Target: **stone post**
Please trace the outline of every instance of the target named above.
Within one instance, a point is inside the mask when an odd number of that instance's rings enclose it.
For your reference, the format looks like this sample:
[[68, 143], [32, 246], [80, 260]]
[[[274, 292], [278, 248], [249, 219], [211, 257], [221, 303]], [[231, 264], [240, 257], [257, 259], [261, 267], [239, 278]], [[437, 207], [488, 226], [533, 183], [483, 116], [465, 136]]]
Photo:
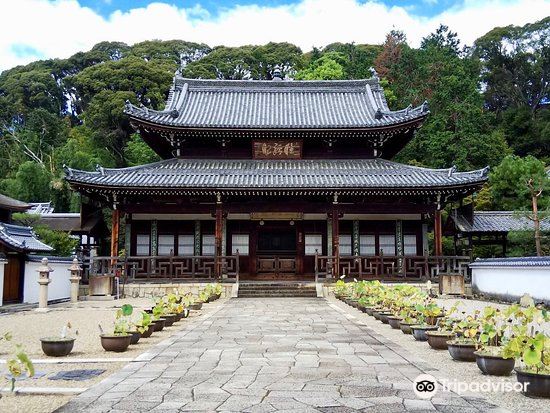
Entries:
[[39, 291], [39, 305], [37, 311], [41, 311], [44, 312], [48, 311], [48, 286], [51, 281], [49, 275], [53, 270], [48, 264], [48, 258], [43, 258], [39, 267], [36, 271], [39, 273], [39, 277], [38, 281], [40, 290]]
[[82, 268], [79, 265], [78, 259], [75, 257], [69, 270], [71, 275], [69, 279], [71, 284], [71, 303], [77, 303], [79, 294], [79, 281], [81, 280], [81, 276], [80, 276]]

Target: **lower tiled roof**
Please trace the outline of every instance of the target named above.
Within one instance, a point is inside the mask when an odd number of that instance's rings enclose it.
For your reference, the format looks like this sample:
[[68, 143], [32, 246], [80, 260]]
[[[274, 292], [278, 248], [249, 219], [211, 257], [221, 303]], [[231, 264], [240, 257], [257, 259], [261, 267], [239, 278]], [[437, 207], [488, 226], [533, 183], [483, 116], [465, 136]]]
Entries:
[[478, 259], [469, 265], [471, 268], [492, 267], [550, 267], [550, 256], [542, 256], [540, 257], [520, 257], [500, 258], [496, 258]]
[[92, 172], [67, 169], [66, 178], [72, 184], [98, 187], [121, 188], [166, 188], [189, 189], [217, 189], [221, 190], [240, 189], [288, 189], [292, 190], [309, 189], [365, 189], [440, 188], [479, 185], [487, 179], [487, 169], [465, 172], [458, 172], [454, 169], [431, 169], [405, 165], [378, 158], [372, 159], [338, 160], [233, 160], [171, 159], [137, 167], [118, 169], [102, 169]]
[[[519, 212], [509, 211], [474, 211], [472, 221], [463, 215], [459, 214], [456, 215], [452, 214], [451, 217], [459, 231], [467, 233], [500, 232], [534, 230], [534, 222]], [[546, 219], [541, 221], [541, 229], [544, 231], [550, 231], [550, 220]]]
[[0, 243], [2, 243], [9, 247], [22, 252], [50, 252], [54, 250], [53, 248], [43, 243], [37, 239], [36, 235], [30, 227], [14, 225], [10, 224], [0, 223]]

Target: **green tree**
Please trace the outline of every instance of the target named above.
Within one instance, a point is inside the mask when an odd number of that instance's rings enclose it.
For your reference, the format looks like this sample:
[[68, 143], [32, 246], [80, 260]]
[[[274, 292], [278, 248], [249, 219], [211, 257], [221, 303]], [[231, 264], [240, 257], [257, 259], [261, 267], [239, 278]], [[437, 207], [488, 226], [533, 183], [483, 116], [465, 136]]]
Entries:
[[335, 52], [331, 52], [324, 54], [318, 59], [312, 62], [309, 67], [296, 73], [295, 79], [299, 80], [328, 80], [345, 79], [345, 74], [344, 67], [345, 57], [341, 53]]
[[[490, 183], [494, 205], [497, 209], [506, 210], [525, 210], [530, 211], [532, 208], [532, 199], [528, 185], [528, 181], [532, 179], [536, 187], [548, 188], [549, 181], [546, 172], [544, 163], [532, 156], [520, 157], [514, 155], [510, 155], [503, 159], [502, 163], [495, 168], [490, 175], [489, 183]], [[548, 195], [543, 193], [544, 196], [539, 200], [539, 208], [544, 209], [549, 206], [549, 199]]]
[[143, 140], [139, 134], [133, 134], [124, 150], [127, 161], [129, 166], [134, 166], [146, 164], [158, 161], [161, 159]]
[[27, 202], [46, 202], [50, 200], [52, 192], [51, 183], [52, 177], [49, 171], [41, 165], [31, 161], [27, 161], [22, 163], [16, 173], [14, 178], [9, 178], [2, 181], [2, 186], [7, 194], [12, 197]]

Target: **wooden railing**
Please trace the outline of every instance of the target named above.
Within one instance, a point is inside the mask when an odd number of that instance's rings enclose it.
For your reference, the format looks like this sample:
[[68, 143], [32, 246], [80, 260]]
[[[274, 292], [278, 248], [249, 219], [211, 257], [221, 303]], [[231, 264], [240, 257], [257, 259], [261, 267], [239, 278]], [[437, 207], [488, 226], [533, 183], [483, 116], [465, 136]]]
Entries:
[[335, 275], [364, 279], [372, 278], [381, 279], [408, 279], [413, 280], [434, 279], [443, 274], [461, 274], [467, 277], [469, 265], [471, 261], [470, 256], [341, 256], [337, 258], [333, 256], [324, 256], [315, 254], [315, 273], [316, 279], [335, 278]]
[[96, 275], [108, 275], [121, 277], [128, 281], [143, 280], [176, 280], [213, 279], [232, 281], [238, 281], [239, 275], [239, 252], [233, 256], [149, 256], [93, 257], [84, 263], [85, 278]]

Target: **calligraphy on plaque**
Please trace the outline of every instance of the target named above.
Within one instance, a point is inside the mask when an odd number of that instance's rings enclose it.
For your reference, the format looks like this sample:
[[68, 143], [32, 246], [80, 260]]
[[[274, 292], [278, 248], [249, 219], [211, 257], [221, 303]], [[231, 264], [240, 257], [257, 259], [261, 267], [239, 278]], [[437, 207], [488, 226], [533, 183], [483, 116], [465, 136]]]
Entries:
[[279, 140], [272, 140], [268, 141], [253, 141], [253, 155], [254, 159], [300, 159], [302, 155], [302, 141], [300, 140], [293, 141]]

